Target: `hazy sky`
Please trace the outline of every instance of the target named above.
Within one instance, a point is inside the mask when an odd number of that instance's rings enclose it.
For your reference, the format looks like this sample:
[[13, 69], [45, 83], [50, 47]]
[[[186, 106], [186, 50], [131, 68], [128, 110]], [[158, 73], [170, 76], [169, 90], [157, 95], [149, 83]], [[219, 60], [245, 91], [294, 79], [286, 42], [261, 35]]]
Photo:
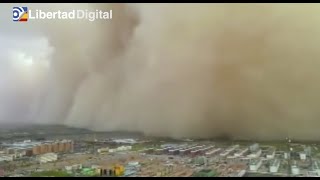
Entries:
[[32, 22], [22, 23], [12, 22], [12, 6], [19, 6], [19, 4], [11, 5], [13, 4], [2, 4], [0, 7], [0, 60], [0, 113], [0, 122], [10, 123], [21, 122], [27, 122], [31, 120], [26, 116], [28, 116], [30, 105], [35, 97], [34, 90], [42, 87], [34, 87], [44, 75], [50, 61], [49, 57], [52, 50], [49, 45], [46, 37], [41, 32], [37, 24]]
[[320, 39], [320, 4], [314, 4], [138, 4], [133, 6], [125, 4], [32, 4], [27, 6], [31, 9], [37, 7], [46, 10], [86, 9], [91, 10], [113, 10], [113, 19], [109, 21], [32, 21], [25, 23], [12, 22], [12, 4], [0, 6], [0, 49], [1, 53], [0, 80], [0, 122], [58, 123], [96, 130], [115, 130], [140, 131], [149, 134], [163, 136], [193, 136], [210, 137], [224, 135], [240, 138], [257, 138], [264, 139], [283, 138], [289, 135], [301, 139], [315, 139], [319, 138], [320, 100], [320, 53], [319, 49]]

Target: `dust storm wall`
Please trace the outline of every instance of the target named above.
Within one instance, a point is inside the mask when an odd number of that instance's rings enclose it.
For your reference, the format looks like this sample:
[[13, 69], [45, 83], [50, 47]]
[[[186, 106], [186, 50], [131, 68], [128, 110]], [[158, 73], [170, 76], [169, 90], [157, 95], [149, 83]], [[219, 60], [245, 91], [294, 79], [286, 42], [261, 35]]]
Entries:
[[[149, 135], [183, 137], [213, 137], [223, 135], [238, 138], [249, 138], [272, 139], [282, 138], [289, 135], [299, 139], [316, 139], [319, 135], [320, 119], [320, 95], [320, 72], [320, 52], [318, 48], [320, 41], [320, 27], [318, 22], [320, 17], [320, 5], [309, 4], [156, 4], [79, 4], [72, 7], [107, 10], [113, 9], [113, 19], [106, 21], [75, 21], [71, 23], [67, 21], [57, 21], [45, 24], [42, 28], [55, 50], [45, 96], [42, 100], [40, 110], [36, 117], [39, 123], [58, 123], [97, 130], [107, 130], [140, 131]], [[58, 9], [70, 7], [60, 4]]]

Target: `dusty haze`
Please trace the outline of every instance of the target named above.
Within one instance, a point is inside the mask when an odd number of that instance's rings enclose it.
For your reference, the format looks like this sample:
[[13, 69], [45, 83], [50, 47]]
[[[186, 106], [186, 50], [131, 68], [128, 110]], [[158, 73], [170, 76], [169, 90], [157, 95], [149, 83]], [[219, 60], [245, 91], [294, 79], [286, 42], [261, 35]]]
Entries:
[[214, 137], [224, 135], [236, 138], [276, 139], [288, 136], [299, 139], [318, 139], [320, 135], [320, 49], [320, 4], [131, 4], [97, 4], [55, 4], [49, 9], [79, 8], [113, 10], [113, 19], [108, 21], [40, 21], [39, 27], [49, 40], [49, 43], [54, 49], [49, 70], [42, 80], [32, 86], [39, 91], [29, 91], [34, 94], [32, 103], [26, 105], [31, 123], [58, 123], [95, 130], [108, 130], [141, 131], [148, 135], [182, 137]]

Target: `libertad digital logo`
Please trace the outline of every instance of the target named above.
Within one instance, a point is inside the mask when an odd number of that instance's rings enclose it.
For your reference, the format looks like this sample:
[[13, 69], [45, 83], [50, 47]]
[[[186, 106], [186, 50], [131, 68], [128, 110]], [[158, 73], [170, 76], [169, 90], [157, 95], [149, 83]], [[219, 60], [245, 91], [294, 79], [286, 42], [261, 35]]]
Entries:
[[24, 22], [28, 21], [28, 8], [26, 7], [13, 7], [13, 21]]
[[112, 10], [107, 11], [97, 10], [93, 11], [85, 10], [77, 9], [79, 10], [61, 11], [60, 10], [54, 11], [45, 11], [37, 9], [33, 11], [33, 10], [29, 9], [29, 11], [27, 7], [14, 7], [13, 10], [13, 21], [18, 21], [39, 20], [67, 20], [71, 20], [75, 19], [92, 21], [99, 20], [107, 20], [112, 19]]

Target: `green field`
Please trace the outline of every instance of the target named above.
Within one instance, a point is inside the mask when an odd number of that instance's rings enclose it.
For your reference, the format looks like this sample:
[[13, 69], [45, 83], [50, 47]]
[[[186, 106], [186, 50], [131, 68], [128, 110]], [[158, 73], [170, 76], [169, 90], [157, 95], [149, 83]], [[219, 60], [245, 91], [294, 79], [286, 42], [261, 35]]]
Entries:
[[149, 145], [143, 144], [134, 144], [132, 147], [132, 151], [137, 151], [150, 148], [160, 148], [160, 144], [152, 144], [154, 145], [147, 144]]
[[42, 172], [35, 172], [30, 175], [33, 177], [71, 177], [71, 175], [63, 171], [44, 171]]

